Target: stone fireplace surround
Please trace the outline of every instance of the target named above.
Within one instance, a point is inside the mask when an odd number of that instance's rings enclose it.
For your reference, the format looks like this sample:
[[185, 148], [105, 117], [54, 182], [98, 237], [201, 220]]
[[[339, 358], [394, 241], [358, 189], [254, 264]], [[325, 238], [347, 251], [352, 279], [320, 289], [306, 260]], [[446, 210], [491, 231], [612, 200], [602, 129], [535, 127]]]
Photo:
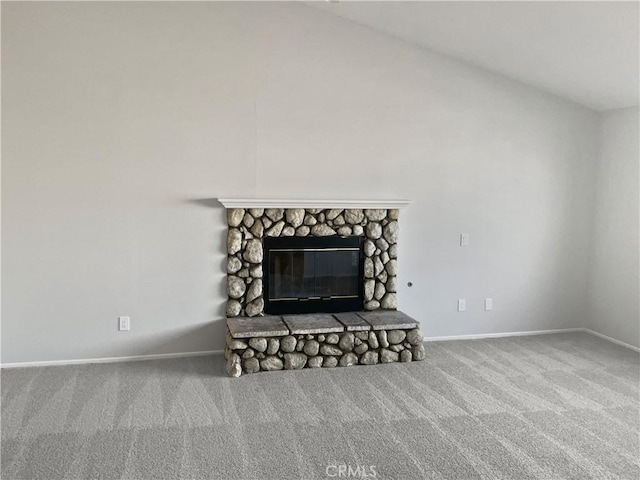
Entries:
[[[227, 208], [227, 332], [225, 354], [228, 375], [236, 377], [248, 373], [273, 370], [377, 364], [381, 363], [417, 361], [424, 359], [424, 348], [418, 322], [397, 310], [396, 291], [398, 225], [399, 209], [410, 204], [406, 201], [303, 201], [218, 199]], [[262, 240], [265, 236], [276, 237], [332, 236], [364, 236], [364, 311], [339, 314], [264, 315], [263, 266], [263, 251]]]

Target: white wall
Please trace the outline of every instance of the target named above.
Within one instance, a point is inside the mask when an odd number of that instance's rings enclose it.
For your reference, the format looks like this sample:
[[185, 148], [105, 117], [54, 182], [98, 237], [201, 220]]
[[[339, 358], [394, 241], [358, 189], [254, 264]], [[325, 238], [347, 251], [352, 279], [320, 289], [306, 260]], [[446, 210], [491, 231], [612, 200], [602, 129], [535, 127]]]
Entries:
[[[598, 121], [595, 113], [539, 91], [437, 55], [303, 5], [290, 3], [2, 3], [3, 228], [2, 289], [2, 363], [71, 359], [222, 349], [224, 335], [224, 211], [213, 199], [218, 197], [407, 198], [416, 202], [401, 214], [399, 308], [421, 320], [427, 337], [582, 326]], [[132, 332], [116, 332], [116, 316], [131, 315]], [[483, 297], [494, 297], [495, 311], [482, 312]], [[467, 313], [455, 313], [458, 297], [467, 298]], [[458, 247], [459, 233], [470, 233], [470, 247]]]
[[590, 252], [590, 270], [587, 308], [588, 328], [616, 339], [640, 347], [640, 314], [639, 255], [640, 241], [639, 208], [640, 110], [635, 108], [611, 111], [602, 114], [600, 130], [600, 151], [596, 174], [596, 189], [593, 228]]

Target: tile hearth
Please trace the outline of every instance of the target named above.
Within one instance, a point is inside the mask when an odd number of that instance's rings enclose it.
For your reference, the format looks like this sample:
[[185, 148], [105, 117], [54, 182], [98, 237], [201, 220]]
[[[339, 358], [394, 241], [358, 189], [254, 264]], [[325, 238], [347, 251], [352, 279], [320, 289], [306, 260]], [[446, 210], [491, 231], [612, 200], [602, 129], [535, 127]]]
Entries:
[[227, 317], [227, 330], [225, 354], [227, 361], [227, 373], [233, 377], [238, 377], [244, 373], [255, 373], [260, 371], [287, 370], [310, 368], [361, 365], [371, 365], [381, 363], [420, 361], [425, 357], [422, 332], [417, 321], [400, 311], [378, 311], [370, 312], [350, 312], [331, 314], [326, 313], [254, 317]]

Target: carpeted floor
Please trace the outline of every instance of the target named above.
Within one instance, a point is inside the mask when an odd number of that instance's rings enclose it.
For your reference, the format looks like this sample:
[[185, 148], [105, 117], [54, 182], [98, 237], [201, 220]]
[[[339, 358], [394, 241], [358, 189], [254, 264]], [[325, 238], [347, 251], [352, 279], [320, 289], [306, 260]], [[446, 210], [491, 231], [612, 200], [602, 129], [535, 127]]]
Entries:
[[639, 421], [640, 354], [584, 333], [481, 340], [429, 343], [425, 362], [360, 367], [263, 373], [232, 379], [225, 376], [223, 356], [111, 364], [2, 370], [2, 479], [275, 479], [362, 478], [395, 479], [634, 479], [640, 478]]

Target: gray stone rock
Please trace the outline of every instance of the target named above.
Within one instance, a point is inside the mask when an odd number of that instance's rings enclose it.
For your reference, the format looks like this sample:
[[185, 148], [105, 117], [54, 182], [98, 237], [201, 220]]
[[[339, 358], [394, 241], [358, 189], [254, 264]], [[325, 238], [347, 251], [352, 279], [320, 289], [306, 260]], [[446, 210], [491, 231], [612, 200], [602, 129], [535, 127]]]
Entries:
[[301, 225], [303, 226], [298, 227], [295, 232], [296, 236], [303, 237], [305, 237], [309, 235], [310, 231], [310, 227], [305, 225]]
[[365, 303], [364, 308], [365, 306], [365, 310], [370, 311], [376, 310], [380, 308], [380, 303], [376, 300], [372, 300], [370, 301]]
[[260, 297], [251, 302], [247, 304], [245, 308], [245, 312], [247, 316], [252, 317], [257, 316], [263, 313], [264, 309], [264, 301], [262, 297]]
[[319, 336], [318, 334], [317, 340], [320, 342], [324, 342], [325, 340], [325, 335], [321, 334]]
[[363, 250], [365, 254], [365, 256], [370, 257], [374, 254], [376, 248], [374, 242], [368, 239], [364, 241]]
[[273, 221], [269, 218], [265, 216], [264, 215], [261, 219], [261, 221], [265, 229], [266, 229], [273, 225]]
[[393, 345], [398, 344], [400, 344], [405, 340], [406, 336], [406, 332], [402, 330], [392, 330], [387, 333], [388, 342]]
[[324, 212], [320, 212], [316, 217], [319, 223], [321, 223], [325, 222], [325, 214]]
[[364, 274], [365, 278], [373, 278], [374, 276], [374, 264], [371, 258], [367, 257], [364, 261]]
[[254, 350], [251, 348], [247, 348], [242, 355], [243, 360], [244, 359], [248, 359], [251, 358], [255, 356], [255, 350]]
[[343, 352], [338, 348], [330, 345], [321, 345], [320, 348], [320, 353], [324, 355], [342, 355]]
[[378, 280], [382, 283], [386, 283], [388, 279], [388, 275], [386, 271], [384, 269], [377, 277]]
[[263, 265], [259, 264], [254, 266], [249, 269], [250, 276], [256, 279], [264, 277], [263, 276], [263, 271], [262, 266]]
[[317, 236], [328, 236], [335, 235], [336, 233], [332, 228], [325, 224], [317, 224], [311, 228], [311, 231], [312, 235]]
[[396, 293], [395, 293], [387, 292], [382, 299], [380, 304], [381, 308], [389, 310], [393, 310], [397, 309], [397, 302]]
[[337, 344], [339, 341], [339, 336], [335, 333], [331, 333], [326, 336], [326, 343], [331, 344]]
[[386, 290], [389, 292], [395, 293], [397, 290], [397, 277], [394, 276], [390, 277], [386, 283]]
[[384, 265], [378, 256], [373, 257], [374, 267], [374, 275], [375, 277], [379, 276], [384, 269], [385, 269]]
[[231, 209], [227, 209], [227, 219], [229, 227], [238, 227], [241, 223], [245, 214], [245, 209], [237, 209], [233, 208]]
[[351, 227], [347, 226], [340, 226], [342, 227], [338, 228], [337, 233], [342, 236], [349, 236], [352, 234], [352, 230]]
[[363, 227], [359, 225], [354, 225], [352, 229], [353, 235], [359, 236], [363, 235], [364, 231]]
[[254, 279], [251, 284], [247, 292], [246, 298], [246, 302], [251, 302], [257, 298], [263, 296], [263, 283], [261, 279]]
[[336, 357], [330, 356], [325, 358], [323, 363], [323, 367], [328, 368], [332, 368], [337, 366], [338, 365], [338, 361]]
[[250, 232], [257, 238], [262, 238], [262, 237], [264, 233], [264, 228], [263, 224], [261, 220], [257, 220], [250, 229]]
[[343, 352], [350, 352], [353, 350], [355, 338], [352, 332], [346, 332], [341, 334], [338, 346]]
[[412, 350], [413, 360], [417, 361], [421, 361], [424, 360], [425, 356], [425, 349], [423, 344], [422, 343], [418, 345], [413, 347]]
[[242, 249], [242, 235], [240, 231], [231, 227], [228, 231], [227, 242], [228, 255], [233, 255]]
[[227, 302], [226, 307], [226, 316], [229, 317], [234, 317], [239, 315], [241, 310], [241, 305], [239, 301], [233, 299], [229, 299]]
[[280, 349], [284, 352], [293, 352], [295, 349], [297, 342], [296, 338], [290, 335], [285, 337], [280, 341]]
[[387, 215], [387, 210], [385, 209], [366, 209], [365, 208], [364, 213], [369, 220], [371, 221], [375, 221], [375, 222], [383, 220]]
[[[355, 337], [354, 341], [354, 345], [357, 346], [361, 344], [362, 344], [362, 340], [357, 337]], [[354, 348], [355, 350], [355, 347]]]
[[250, 239], [247, 243], [243, 256], [244, 260], [249, 262], [255, 264], [261, 263], [263, 259], [263, 250], [261, 241], [256, 239]]
[[265, 353], [261, 352], [257, 352], [254, 357], [260, 360], [265, 358], [266, 357]]
[[237, 272], [236, 275], [237, 276], [245, 279], [249, 277], [249, 272], [248, 268], [243, 268]]
[[383, 330], [378, 330], [377, 333], [379, 343], [382, 348], [388, 348], [389, 346], [387, 335], [387, 331]]
[[265, 235], [271, 237], [276, 237], [280, 236], [285, 225], [285, 221], [279, 221], [276, 223], [270, 228], [266, 230]]
[[368, 334], [368, 343], [371, 349], [375, 349], [374, 350], [379, 348], [379, 344], [378, 339], [374, 331], [369, 331]]
[[267, 355], [275, 355], [278, 351], [280, 347], [280, 341], [278, 338], [272, 337], [268, 339]]
[[380, 282], [376, 282], [375, 286], [374, 297], [376, 300], [380, 301], [385, 294], [386, 292], [385, 286], [381, 283]]
[[423, 334], [419, 328], [418, 328], [410, 330], [411, 331], [407, 332], [406, 339], [410, 344], [414, 346], [422, 344], [424, 338]]
[[228, 258], [227, 267], [227, 273], [232, 274], [233, 274], [239, 271], [242, 267], [242, 262], [237, 257], [233, 256]]
[[320, 356], [315, 356], [308, 359], [307, 364], [309, 368], [317, 368], [322, 367], [324, 358]]
[[375, 281], [372, 279], [368, 279], [364, 281], [364, 301], [367, 302], [373, 299], [375, 285]]
[[229, 275], [227, 278], [228, 284], [227, 292], [229, 297], [236, 299], [241, 298], [244, 294], [246, 290], [246, 285], [244, 281], [240, 278], [233, 276]]
[[267, 350], [267, 342], [266, 338], [258, 337], [254, 337], [249, 340], [249, 346], [259, 352], [263, 352]]
[[397, 362], [399, 359], [399, 354], [390, 350], [389, 350], [385, 348], [381, 349], [380, 354], [381, 363], [390, 363]]
[[382, 228], [380, 224], [376, 222], [371, 222], [367, 224], [366, 229], [366, 234], [369, 239], [373, 239], [374, 240], [380, 238], [382, 234]]
[[387, 211], [387, 215], [390, 220], [398, 220], [399, 216], [399, 210], [397, 209], [390, 209]]
[[390, 258], [395, 259], [393, 258], [397, 258], [397, 244], [392, 244], [394, 245], [391, 245], [388, 251]]
[[265, 209], [265, 214], [268, 218], [274, 222], [276, 222], [282, 219], [284, 215], [284, 209], [278, 209], [273, 208], [269, 209]]
[[379, 357], [378, 352], [374, 351], [366, 351], [360, 358], [360, 359], [359, 363], [363, 365], [374, 365], [378, 363], [379, 361]]
[[264, 208], [253, 208], [248, 210], [251, 215], [255, 218], [258, 218], [263, 216], [264, 212]]
[[290, 226], [287, 226], [282, 229], [281, 235], [286, 237], [289, 236], [294, 236], [296, 232], [294, 228]]
[[311, 215], [307, 214], [304, 219], [304, 225], [311, 226], [318, 224], [316, 218]]
[[302, 353], [285, 353], [284, 356], [284, 368], [288, 370], [297, 369], [302, 369], [306, 365], [307, 361], [307, 356]]
[[358, 356], [353, 353], [346, 353], [340, 358], [339, 363], [340, 366], [345, 367], [356, 365], [358, 364]]
[[359, 209], [346, 209], [344, 212], [344, 218], [347, 223], [354, 225], [359, 224], [364, 219], [364, 214], [363, 210]]
[[248, 346], [247, 342], [243, 340], [239, 339], [235, 339], [228, 343], [228, 348], [232, 350], [243, 350], [247, 348]]
[[410, 350], [403, 350], [400, 354], [400, 361], [403, 362], [411, 362], [412, 360], [412, 354]]
[[304, 353], [311, 357], [315, 357], [318, 354], [319, 350], [319, 343], [315, 340], [308, 340], [305, 345], [304, 348]]
[[329, 220], [333, 220], [337, 218], [343, 211], [343, 209], [330, 209], [326, 211], [326, 219]]
[[360, 355], [367, 351], [368, 349], [368, 344], [364, 342], [362, 342], [362, 343], [354, 347], [354, 353]]
[[248, 229], [250, 229], [252, 227], [255, 222], [255, 218], [248, 213], [245, 213], [243, 220], [243, 225]]
[[283, 370], [283, 361], [276, 356], [268, 356], [261, 360], [260, 361], [260, 366], [262, 370], [268, 371]]
[[390, 258], [388, 254], [388, 252], [384, 251], [380, 254], [380, 258], [383, 264], [385, 264], [389, 262]]
[[397, 243], [398, 229], [398, 221], [390, 221], [384, 228], [383, 235], [385, 240], [391, 244]]
[[334, 220], [333, 218], [333, 224], [336, 226], [341, 226], [345, 225], [345, 221], [343, 216], [342, 215], [338, 215]]
[[362, 341], [366, 341], [368, 339], [370, 332], [368, 331], [355, 331], [354, 334], [356, 338], [362, 340]]
[[301, 352], [303, 351], [306, 341], [304, 338], [300, 338], [299, 336], [298, 342], [296, 346], [296, 351]]
[[393, 276], [397, 275], [397, 261], [396, 259], [392, 259], [387, 263], [385, 268], [388, 274]]
[[244, 364], [244, 368], [246, 373], [254, 373], [259, 372], [260, 368], [259, 361], [257, 358], [249, 358], [243, 362]]
[[387, 251], [389, 247], [389, 243], [383, 238], [378, 238], [375, 243], [378, 248], [379, 248], [381, 252], [385, 252]]
[[239, 377], [242, 373], [242, 368], [241, 359], [239, 355], [233, 352], [230, 356], [227, 362], [227, 372], [229, 376], [234, 377]]
[[305, 209], [287, 209], [285, 213], [286, 220], [292, 227], [296, 228], [301, 225], [302, 225], [305, 217]]
[[390, 345], [389, 349], [395, 352], [400, 352], [404, 350], [404, 346], [400, 344], [396, 344], [394, 345]]

